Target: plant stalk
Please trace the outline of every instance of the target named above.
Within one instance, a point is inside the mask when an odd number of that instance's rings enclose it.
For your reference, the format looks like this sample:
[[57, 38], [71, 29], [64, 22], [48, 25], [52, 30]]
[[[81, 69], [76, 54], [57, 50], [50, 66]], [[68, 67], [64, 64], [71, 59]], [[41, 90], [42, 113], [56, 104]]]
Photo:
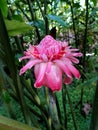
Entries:
[[[33, 11], [32, 7], [32, 3], [31, 0], [27, 0], [27, 1], [31, 15], [32, 21], [34, 21], [35, 20]], [[37, 27], [35, 26], [36, 33], [38, 38], [38, 44], [41, 40], [41, 39], [39, 31]]]
[[75, 45], [77, 49], [78, 46], [78, 42], [77, 35], [75, 22], [73, 9], [74, 5], [74, 1], [72, 0], [72, 2], [70, 2], [70, 5], [72, 17], [73, 29], [75, 37]]
[[54, 128], [54, 130], [60, 130], [60, 124], [58, 116], [56, 103], [53, 93], [49, 88], [49, 112], [52, 119], [52, 124]]

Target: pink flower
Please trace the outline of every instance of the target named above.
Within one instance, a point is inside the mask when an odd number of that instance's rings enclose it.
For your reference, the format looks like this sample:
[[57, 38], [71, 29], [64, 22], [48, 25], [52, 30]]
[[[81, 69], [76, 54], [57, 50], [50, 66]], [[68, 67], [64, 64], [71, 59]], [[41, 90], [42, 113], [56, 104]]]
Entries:
[[71, 83], [73, 78], [71, 77], [75, 76], [78, 80], [80, 78], [80, 74], [78, 70], [74, 67], [73, 63], [78, 65], [79, 61], [76, 57], [81, 57], [82, 55], [82, 53], [78, 52], [78, 49], [71, 49], [71, 47], [65, 42], [58, 41], [54, 39], [54, 38], [49, 35], [48, 35], [43, 38], [39, 45], [33, 46], [31, 44], [28, 50], [24, 52], [24, 56], [19, 59], [20, 61], [25, 59], [29, 59], [29, 60], [25, 66], [20, 70], [20, 75], [21, 75], [26, 71], [34, 66], [34, 71], [36, 79], [34, 86], [37, 88], [39, 88], [43, 86], [43, 85], [48, 87], [53, 91], [57, 91], [61, 90], [62, 86], [62, 82], [66, 83], [64, 84], [69, 84]]

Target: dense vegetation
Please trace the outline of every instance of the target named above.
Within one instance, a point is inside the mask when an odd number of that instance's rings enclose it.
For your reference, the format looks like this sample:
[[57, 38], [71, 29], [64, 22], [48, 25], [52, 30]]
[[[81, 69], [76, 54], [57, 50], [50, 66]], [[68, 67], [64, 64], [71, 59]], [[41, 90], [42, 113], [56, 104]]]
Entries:
[[[7, 117], [11, 118], [37, 128], [44, 130], [79, 130], [98, 130], [98, 111], [97, 113], [98, 107], [97, 99], [98, 97], [98, 85], [97, 81], [98, 77], [98, 35], [98, 5], [97, 0], [34, 0], [0, 0], [0, 114]], [[72, 47], [77, 48], [82, 52], [83, 56], [79, 59], [80, 61], [77, 67], [81, 74], [80, 80], [75, 80], [69, 85], [63, 85], [61, 92], [55, 92], [53, 96], [55, 97], [56, 105], [55, 111], [57, 115], [59, 120], [60, 126], [56, 124], [58, 121], [55, 122], [53, 118], [52, 111], [49, 111], [48, 92], [44, 87], [37, 89], [34, 88], [35, 77], [33, 73], [33, 69], [28, 71], [23, 75], [19, 77], [19, 71], [21, 67], [26, 63], [24, 62], [19, 63], [19, 58], [22, 56], [24, 51], [28, 48], [29, 44], [35, 45], [39, 44], [42, 38], [48, 34], [49, 34], [58, 40], [63, 41], [67, 41]]]

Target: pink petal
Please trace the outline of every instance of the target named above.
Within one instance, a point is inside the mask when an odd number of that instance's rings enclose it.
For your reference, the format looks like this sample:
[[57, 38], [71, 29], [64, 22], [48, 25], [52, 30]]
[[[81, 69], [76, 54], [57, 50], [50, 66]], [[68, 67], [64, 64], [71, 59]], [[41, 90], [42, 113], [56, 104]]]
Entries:
[[68, 68], [66, 64], [63, 64], [65, 63], [61, 60], [55, 60], [55, 62], [61, 69], [68, 77], [72, 77], [72, 75]]
[[48, 62], [47, 64], [46, 73], [49, 73], [51, 70], [52, 62]]
[[71, 61], [74, 63], [78, 64], [79, 62], [80, 61], [76, 58], [75, 57], [71, 57]]
[[79, 62], [79, 60], [71, 55], [70, 56], [64, 57], [61, 59], [66, 63], [70, 63], [71, 65], [73, 61], [75, 63], [78, 64]]
[[69, 58], [71, 62], [72, 61], [74, 63], [78, 64], [79, 62], [80, 61], [76, 58], [72, 56], [74, 55], [69, 55], [71, 54], [67, 55], [67, 58]]
[[30, 59], [32, 57], [30, 56], [24, 56], [20, 58], [19, 57], [19, 61], [21, 61], [25, 59]]
[[41, 63], [37, 65], [35, 65], [34, 72], [36, 77], [36, 81], [34, 85], [36, 88], [40, 88], [43, 84], [45, 73], [47, 65], [47, 63]]
[[79, 49], [75, 48], [71, 48], [71, 50], [70, 48], [71, 52], [79, 51]]
[[64, 79], [64, 82], [66, 85], [71, 83], [72, 81], [72, 77], [67, 77], [67, 75]]
[[74, 76], [78, 79], [80, 78], [80, 74], [78, 70], [71, 64], [68, 64], [68, 68]]
[[45, 85], [51, 89], [53, 91], [57, 91], [61, 90], [62, 86], [62, 72], [60, 68], [56, 65], [52, 65], [51, 68], [50, 72], [45, 74], [45, 78], [44, 85]]
[[27, 64], [20, 69], [20, 75], [21, 75], [26, 71], [29, 69], [30, 69], [36, 64], [41, 62], [41, 60], [31, 60], [27, 62]]
[[79, 52], [75, 53], [74, 53], [71, 55], [78, 57], [84, 56], [83, 55], [83, 54]]

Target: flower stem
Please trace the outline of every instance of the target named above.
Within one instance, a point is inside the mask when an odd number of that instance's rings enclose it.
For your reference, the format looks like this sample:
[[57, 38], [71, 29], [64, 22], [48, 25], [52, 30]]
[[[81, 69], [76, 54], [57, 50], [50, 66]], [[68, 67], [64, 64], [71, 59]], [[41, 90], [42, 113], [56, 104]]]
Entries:
[[52, 119], [53, 126], [55, 130], [60, 130], [60, 124], [58, 116], [56, 102], [54, 96], [51, 90], [49, 88], [49, 112]]
[[[45, 94], [46, 98], [47, 106], [49, 106], [49, 97], [48, 88], [46, 87], [43, 89], [45, 90]], [[48, 120], [49, 126], [49, 130], [52, 130], [52, 122], [50, 114], [48, 114]]]

